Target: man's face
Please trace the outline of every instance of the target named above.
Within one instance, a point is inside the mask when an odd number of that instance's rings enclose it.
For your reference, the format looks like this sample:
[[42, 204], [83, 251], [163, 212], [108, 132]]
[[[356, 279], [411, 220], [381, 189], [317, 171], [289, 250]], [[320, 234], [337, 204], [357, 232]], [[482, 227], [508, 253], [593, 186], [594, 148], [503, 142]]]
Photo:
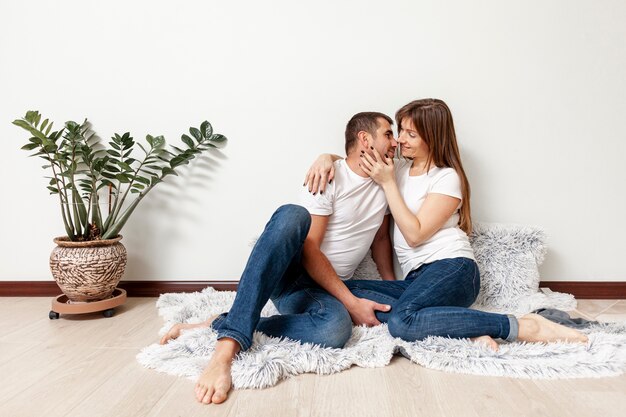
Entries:
[[[393, 158], [396, 148], [398, 144], [395, 138], [394, 138], [392, 129], [390, 123], [386, 120], [382, 118], [378, 118], [377, 121], [378, 127], [372, 141], [372, 146], [377, 150], [380, 155], [384, 157], [386, 154], [389, 158]], [[372, 153], [370, 149], [368, 153]]]

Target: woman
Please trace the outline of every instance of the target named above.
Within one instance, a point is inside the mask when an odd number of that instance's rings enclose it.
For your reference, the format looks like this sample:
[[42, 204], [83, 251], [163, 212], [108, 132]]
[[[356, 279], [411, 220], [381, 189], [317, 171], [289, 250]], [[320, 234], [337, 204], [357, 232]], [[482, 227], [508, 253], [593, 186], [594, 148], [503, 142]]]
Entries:
[[[538, 315], [530, 314], [518, 319], [511, 315], [493, 314], [467, 308], [476, 300], [480, 287], [479, 271], [468, 238], [472, 227], [470, 205], [470, 188], [460, 158], [452, 116], [448, 107], [442, 100], [434, 99], [415, 100], [401, 108], [396, 114], [399, 132], [397, 140], [403, 157], [408, 159], [397, 163], [386, 155], [382, 156], [373, 148], [371, 154], [361, 153], [361, 167], [384, 190], [394, 222], [394, 247], [404, 275], [404, 281], [350, 281], [345, 283], [356, 296], [393, 306], [391, 312], [378, 314], [380, 321], [387, 321], [390, 334], [408, 341], [420, 340], [430, 336], [477, 339], [494, 349], [498, 347], [495, 338], [533, 342], [563, 341], [584, 342], [588, 339], [582, 333], [549, 321]], [[327, 155], [320, 158], [307, 175], [306, 181], [315, 189], [319, 180], [324, 187], [327, 178], [332, 181], [332, 157]]]

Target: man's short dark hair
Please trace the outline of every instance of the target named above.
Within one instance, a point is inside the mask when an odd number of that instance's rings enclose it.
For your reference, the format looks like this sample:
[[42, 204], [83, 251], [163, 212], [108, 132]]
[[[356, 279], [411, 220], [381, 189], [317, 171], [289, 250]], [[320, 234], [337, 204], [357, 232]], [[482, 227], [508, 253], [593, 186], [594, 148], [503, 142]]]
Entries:
[[382, 113], [376, 112], [362, 112], [354, 115], [347, 124], [345, 134], [345, 150], [347, 155], [351, 149], [355, 146], [360, 131], [365, 131], [369, 133], [374, 137], [379, 126], [378, 119], [384, 119], [391, 125], [393, 125], [393, 120], [388, 116]]

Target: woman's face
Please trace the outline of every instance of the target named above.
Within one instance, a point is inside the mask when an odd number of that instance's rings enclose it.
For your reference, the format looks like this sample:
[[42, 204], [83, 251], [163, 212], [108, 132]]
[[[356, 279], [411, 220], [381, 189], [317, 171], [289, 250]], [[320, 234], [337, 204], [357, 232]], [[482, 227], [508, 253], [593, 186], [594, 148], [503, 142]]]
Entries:
[[423, 158], [427, 157], [429, 152], [429, 147], [421, 137], [417, 131], [410, 118], [405, 118], [401, 120], [398, 137], [397, 141], [401, 149], [401, 154], [403, 157], [412, 158], [418, 157]]

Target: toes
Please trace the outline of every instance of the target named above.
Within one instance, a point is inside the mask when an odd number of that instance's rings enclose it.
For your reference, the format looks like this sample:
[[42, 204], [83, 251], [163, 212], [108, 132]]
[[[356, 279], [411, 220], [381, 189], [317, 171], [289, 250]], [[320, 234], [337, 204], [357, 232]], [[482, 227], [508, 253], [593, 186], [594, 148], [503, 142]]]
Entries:
[[204, 397], [206, 396], [208, 390], [207, 387], [203, 386], [196, 386], [196, 399], [200, 402], [202, 402]]
[[214, 393], [214, 391], [211, 387], [206, 393], [202, 399], [202, 403], [206, 404], [210, 404]]
[[224, 402], [227, 398], [227, 391], [221, 390], [221, 389], [216, 391], [212, 398], [212, 402], [218, 404]]

